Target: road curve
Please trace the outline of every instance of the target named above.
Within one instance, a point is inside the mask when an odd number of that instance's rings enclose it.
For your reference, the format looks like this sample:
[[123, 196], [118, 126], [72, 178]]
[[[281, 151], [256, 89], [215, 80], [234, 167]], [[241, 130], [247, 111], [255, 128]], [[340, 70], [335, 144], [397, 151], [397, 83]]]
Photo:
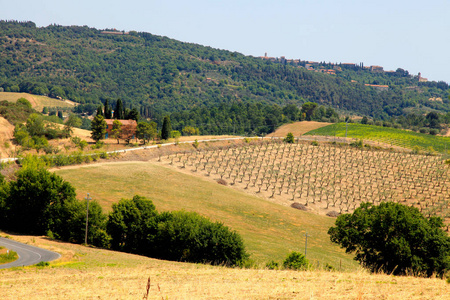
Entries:
[[31, 265], [36, 264], [43, 261], [48, 262], [59, 258], [61, 255], [57, 253], [36, 247], [14, 241], [6, 238], [0, 237], [0, 246], [2, 246], [17, 253], [19, 258], [15, 261], [10, 263], [4, 264], [0, 264], [0, 269], [23, 266], [27, 266]]

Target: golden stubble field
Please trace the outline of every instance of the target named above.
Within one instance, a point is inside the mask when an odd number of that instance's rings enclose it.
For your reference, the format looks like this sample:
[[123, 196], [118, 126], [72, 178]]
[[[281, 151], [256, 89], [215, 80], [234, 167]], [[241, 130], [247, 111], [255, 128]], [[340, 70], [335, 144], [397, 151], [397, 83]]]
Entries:
[[0, 299], [143, 299], [147, 292], [147, 284], [150, 277], [150, 288], [148, 292], [148, 299], [400, 299], [448, 299], [450, 287], [444, 280], [433, 278], [396, 277], [384, 274], [370, 274], [362, 270], [353, 272], [299, 271], [229, 268], [196, 264], [180, 263], [159, 260], [123, 253], [92, 248], [53, 241], [40, 237], [10, 235], [13, 239], [62, 253], [62, 257], [44, 268], [26, 267], [9, 270], [0, 270]]

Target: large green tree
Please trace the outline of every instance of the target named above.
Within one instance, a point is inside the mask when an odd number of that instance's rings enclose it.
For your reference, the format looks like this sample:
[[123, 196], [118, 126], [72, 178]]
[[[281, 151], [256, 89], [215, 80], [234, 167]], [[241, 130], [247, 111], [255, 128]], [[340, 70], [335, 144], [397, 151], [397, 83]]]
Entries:
[[313, 102], [307, 102], [303, 104], [302, 107], [301, 111], [304, 115], [306, 119], [306, 120], [310, 121], [312, 118], [314, 114], [315, 109], [317, 108], [318, 104]]
[[106, 122], [103, 116], [101, 115], [96, 115], [92, 121], [91, 124], [91, 137], [96, 141], [100, 141], [98, 140], [104, 139], [106, 132]]
[[137, 138], [142, 140], [144, 144], [157, 137], [157, 129], [156, 127], [158, 125], [154, 122], [149, 123], [147, 122], [139, 122], [137, 126], [136, 133]]
[[432, 217], [428, 219], [421, 214], [418, 209], [391, 202], [386, 202], [376, 206], [365, 202], [351, 214], [344, 214], [338, 217], [334, 227], [330, 228], [328, 232], [332, 242], [338, 243], [349, 253], [355, 253], [355, 259], [372, 272], [383, 271], [390, 274], [401, 275], [411, 274], [430, 276], [434, 274], [443, 275], [450, 267], [450, 238], [442, 229], [443, 224], [441, 219]]
[[64, 224], [57, 220], [67, 220], [67, 215], [63, 213], [65, 205], [75, 201], [75, 189], [67, 182], [57, 175], [48, 171], [43, 164], [36, 158], [30, 156], [24, 159], [23, 166], [16, 174], [16, 180], [9, 183], [9, 192], [6, 201], [6, 208], [7, 212], [6, 216], [6, 228], [16, 232], [32, 234], [46, 234], [48, 230], [56, 232], [63, 229], [59, 226], [55, 226], [55, 224]]
[[149, 255], [151, 252], [153, 237], [156, 232], [157, 224], [156, 218], [158, 214], [152, 202], [144, 197], [136, 195], [131, 199], [121, 199], [117, 204], [113, 204], [112, 209], [107, 222], [107, 230], [112, 239], [111, 242], [112, 249], [140, 254]]

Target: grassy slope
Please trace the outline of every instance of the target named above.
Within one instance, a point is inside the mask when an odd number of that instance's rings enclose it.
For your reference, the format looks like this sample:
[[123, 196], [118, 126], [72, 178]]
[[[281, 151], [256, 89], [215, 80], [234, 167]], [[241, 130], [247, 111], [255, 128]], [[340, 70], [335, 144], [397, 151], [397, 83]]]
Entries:
[[[399, 129], [384, 127], [349, 123], [347, 130], [347, 138], [353, 138], [364, 139], [377, 141], [407, 148], [413, 148], [414, 146], [418, 146], [424, 150], [426, 150], [430, 147], [437, 151], [442, 152], [450, 149], [450, 137], [433, 136], [431, 135], [418, 133]], [[346, 127], [346, 123], [338, 123], [313, 130], [307, 133], [307, 135], [319, 135], [330, 136], [345, 137]]]
[[150, 277], [149, 299], [367, 299], [448, 299], [450, 287], [444, 280], [416, 278], [404, 276], [400, 277], [379, 274], [371, 275], [363, 271], [348, 273], [317, 271], [308, 271], [304, 272], [243, 269], [233, 269], [203, 265], [162, 261], [130, 254], [90, 248], [72, 244], [52, 241], [45, 238], [25, 236], [12, 236], [16, 240], [39, 246], [61, 253], [62, 257], [45, 268], [27, 267], [8, 270], [0, 270], [0, 299], [29, 299], [31, 294], [34, 299], [141, 299], [146, 291], [147, 282]]
[[343, 269], [355, 269], [356, 263], [340, 249], [331, 243], [326, 232], [333, 223], [334, 219], [296, 210], [292, 208], [274, 204], [264, 200], [190, 175], [182, 174], [174, 170], [149, 162], [123, 162], [118, 163], [62, 169], [56, 172], [76, 187], [78, 196], [81, 200], [89, 192], [93, 199], [97, 199], [106, 210], [111, 210], [111, 204], [122, 198], [130, 198], [136, 194], [148, 197], [155, 203], [158, 211], [173, 210], [180, 210], [195, 211], [212, 219], [220, 221], [241, 234], [249, 251], [258, 263], [264, 263], [273, 260], [281, 262], [290, 251], [304, 251], [305, 235], [306, 230], [311, 237], [308, 240], [308, 258], [313, 261], [318, 261], [322, 264], [328, 263], [338, 268], [341, 259]]
[[31, 102], [33, 108], [39, 112], [41, 112], [44, 107], [74, 107], [74, 105], [64, 101], [47, 97], [45, 96], [34, 95], [26, 93], [0, 92], [0, 101], [5, 100], [12, 102], [16, 102], [20, 98], [24, 98]]

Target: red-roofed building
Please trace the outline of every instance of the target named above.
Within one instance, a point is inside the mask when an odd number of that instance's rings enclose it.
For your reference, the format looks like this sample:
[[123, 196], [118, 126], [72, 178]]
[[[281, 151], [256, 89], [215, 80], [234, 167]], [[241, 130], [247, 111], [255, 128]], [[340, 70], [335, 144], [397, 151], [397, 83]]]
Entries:
[[[117, 120], [122, 124], [121, 129], [121, 133], [120, 138], [125, 140], [134, 139], [136, 135], [137, 123], [135, 120]], [[116, 119], [105, 119], [107, 125], [106, 128], [106, 132], [105, 139], [106, 139], [111, 136], [112, 136], [113, 123]]]

